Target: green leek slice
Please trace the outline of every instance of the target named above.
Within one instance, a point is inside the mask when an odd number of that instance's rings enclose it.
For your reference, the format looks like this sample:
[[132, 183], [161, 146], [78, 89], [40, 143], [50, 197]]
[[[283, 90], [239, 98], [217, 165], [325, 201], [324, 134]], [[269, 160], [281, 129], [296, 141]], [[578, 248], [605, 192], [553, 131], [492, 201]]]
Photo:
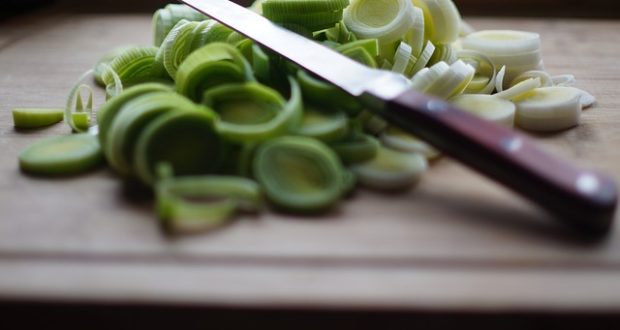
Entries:
[[363, 134], [361, 135], [354, 136], [346, 140], [331, 143], [330, 146], [339, 157], [344, 164], [354, 164], [364, 162], [374, 158], [377, 154], [380, 146], [379, 140], [369, 135]]
[[211, 89], [204, 94], [203, 103], [216, 111], [220, 115], [216, 125], [218, 133], [226, 139], [237, 142], [257, 142], [265, 140], [292, 132], [298, 128], [301, 122], [303, 109], [301, 93], [298, 83], [291, 78], [291, 97], [287, 103], [278, 92], [270, 88], [255, 82], [240, 84], [225, 85]]
[[414, 136], [395, 127], [391, 126], [383, 132], [380, 136], [381, 143], [385, 146], [391, 149], [407, 153], [416, 153], [424, 155], [428, 159], [434, 159], [440, 156], [439, 152], [431, 146]]
[[170, 233], [193, 233], [210, 230], [226, 224], [238, 211], [255, 212], [261, 209], [263, 202], [260, 186], [256, 182], [244, 178], [225, 176], [188, 176], [184, 177], [168, 178], [157, 182], [155, 190], [157, 199], [157, 212], [162, 222], [163, 227]]
[[341, 197], [347, 185], [346, 184], [342, 166], [336, 154], [324, 144], [312, 138], [286, 136], [267, 141], [260, 145], [256, 152], [253, 164], [254, 176], [261, 185], [267, 197], [276, 207], [291, 211], [305, 213], [323, 211], [333, 206]]
[[228, 148], [215, 131], [214, 124], [214, 114], [211, 110], [206, 109], [198, 111], [170, 111], [158, 117], [147, 125], [138, 138], [135, 149], [134, 162], [134, 172], [145, 184], [152, 184], [155, 180], [155, 171], [158, 163], [168, 163], [180, 176], [191, 175], [199, 175], [216, 173], [225, 161], [228, 152]]
[[136, 142], [139, 136], [147, 125], [156, 118], [165, 113], [170, 111], [187, 110], [197, 110], [197, 106], [185, 97], [169, 91], [165, 92], [150, 93], [136, 98], [126, 103], [119, 111], [113, 121], [103, 149], [109, 164], [118, 173], [123, 176], [129, 175], [132, 168]]
[[32, 174], [49, 176], [72, 175], [82, 173], [90, 170], [102, 164], [103, 157], [99, 143], [96, 136], [88, 134], [74, 134], [72, 135], [55, 137], [44, 139], [33, 144], [22, 151], [19, 157], [19, 162], [20, 168], [24, 171]]
[[99, 128], [99, 140], [103, 146], [106, 142], [107, 136], [114, 119], [124, 105], [125, 104], [133, 99], [145, 94], [167, 91], [172, 91], [169, 87], [165, 85], [157, 83], [145, 83], [127, 89], [119, 95], [114, 97], [104, 104], [97, 112], [97, 120]]
[[370, 188], [381, 190], [398, 190], [407, 188], [418, 182], [424, 172], [426, 172], [428, 166], [426, 158], [420, 154], [395, 151], [384, 147], [380, 147], [375, 158], [367, 162], [353, 165], [352, 164], [351, 169], [356, 175], [359, 183]]
[[262, 12], [265, 17], [286, 15], [290, 13], [302, 14], [310, 12], [327, 12], [343, 10], [349, 4], [349, 0], [266, 0], [261, 3], [261, 8]]
[[168, 34], [178, 22], [182, 20], [193, 21], [201, 21], [207, 19], [206, 16], [185, 5], [177, 4], [169, 4], [164, 8], [157, 10], [153, 16], [153, 20], [152, 25], [154, 29], [154, 42], [155, 46], [160, 46]]
[[158, 79], [163, 77], [154, 75], [153, 68], [157, 52], [157, 48], [153, 47], [132, 47], [127, 49], [111, 61], [108, 68], [102, 69], [101, 79], [106, 86], [110, 85], [115, 83], [111, 70], [118, 75], [123, 85], [130, 85]]
[[193, 52], [183, 63], [180, 67], [176, 76], [177, 92], [197, 102], [202, 100], [204, 92], [211, 88], [225, 84], [245, 82], [255, 80], [251, 66], [239, 50], [229, 44], [217, 42], [207, 45]]
[[13, 121], [16, 128], [24, 128], [28, 129], [46, 127], [62, 121], [64, 117], [64, 109], [46, 108], [16, 108], [12, 110]]
[[349, 133], [349, 123], [348, 116], [342, 111], [327, 111], [311, 106], [306, 106], [304, 110], [302, 122], [300, 128], [295, 132], [298, 134], [303, 136], [310, 137], [329, 143], [329, 142], [341, 140]]

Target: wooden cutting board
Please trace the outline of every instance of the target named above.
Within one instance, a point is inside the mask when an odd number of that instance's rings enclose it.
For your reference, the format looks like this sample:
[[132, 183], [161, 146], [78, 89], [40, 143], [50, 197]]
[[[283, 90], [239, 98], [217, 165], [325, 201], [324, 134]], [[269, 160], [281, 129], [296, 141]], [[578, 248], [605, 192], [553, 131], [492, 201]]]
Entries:
[[[151, 43], [150, 16], [140, 15], [74, 15], [58, 12], [0, 24], [0, 264], [0, 300], [76, 301], [173, 304], [178, 303], [241, 307], [397, 308], [401, 310], [448, 310], [471, 311], [518, 310], [547, 311], [620, 311], [620, 237], [617, 228], [608, 240], [595, 244], [583, 242], [537, 209], [492, 182], [447, 159], [439, 160], [417, 188], [403, 195], [384, 195], [362, 190], [335, 211], [321, 218], [299, 217], [266, 213], [257, 217], [244, 217], [222, 230], [204, 235], [171, 239], [158, 230], [150, 199], [127, 189], [108, 169], [80, 177], [60, 180], [35, 178], [19, 173], [16, 155], [27, 145], [44, 137], [70, 133], [64, 124], [37, 131], [17, 131], [12, 127], [11, 108], [28, 106], [63, 107], [67, 92], [80, 74], [91, 67], [103, 53], [118, 45]], [[531, 19], [470, 19], [476, 28], [505, 28], [537, 31], [542, 33], [546, 66], [552, 74], [573, 73], [578, 77], [578, 86], [597, 96], [600, 104], [584, 113], [581, 127], [553, 135], [536, 137], [540, 144], [553, 153], [577, 163], [606, 171], [620, 180], [620, 102], [618, 98], [620, 70], [617, 55], [620, 50], [620, 22]]]

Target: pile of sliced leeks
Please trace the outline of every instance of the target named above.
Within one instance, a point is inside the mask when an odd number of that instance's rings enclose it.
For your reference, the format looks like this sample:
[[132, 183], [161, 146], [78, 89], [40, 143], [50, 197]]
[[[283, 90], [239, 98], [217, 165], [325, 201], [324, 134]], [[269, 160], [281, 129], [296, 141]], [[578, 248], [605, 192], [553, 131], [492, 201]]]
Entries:
[[[156, 209], [164, 227], [171, 232], [193, 232], [222, 226], [240, 212], [260, 212], [267, 200], [274, 209], [307, 214], [323, 212], [334, 207], [359, 184], [378, 190], [400, 190], [414, 185], [428, 168], [428, 160], [440, 156], [435, 149], [368, 112], [357, 100], [213, 20], [185, 6], [172, 4], [154, 13], [153, 22], [155, 46], [123, 46], [108, 53], [82, 77], [70, 93], [63, 118], [77, 134], [40, 141], [20, 154], [20, 166], [26, 172], [42, 175], [79, 174], [105, 162], [123, 179], [138, 181], [153, 188], [156, 198]], [[474, 31], [464, 22], [452, 0], [334, 0], [258, 0], [251, 8], [281, 26], [314, 40], [368, 66], [405, 75], [415, 90], [447, 99], [481, 117], [503, 125], [538, 131], [558, 131], [578, 125], [582, 109], [595, 103], [592, 95], [570, 86], [575, 80], [571, 75], [552, 76], [544, 70], [540, 36], [536, 33], [505, 30]], [[15, 126], [36, 127], [62, 121], [62, 111], [50, 109], [15, 109]], [[91, 89], [83, 81], [91, 76], [105, 88], [108, 100], [94, 112]]]

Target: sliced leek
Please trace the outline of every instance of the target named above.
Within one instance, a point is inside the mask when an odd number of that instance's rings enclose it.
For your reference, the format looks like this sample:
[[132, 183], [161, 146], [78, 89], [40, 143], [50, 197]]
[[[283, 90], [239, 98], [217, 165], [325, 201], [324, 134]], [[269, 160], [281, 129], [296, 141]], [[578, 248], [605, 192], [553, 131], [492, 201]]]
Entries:
[[197, 102], [202, 100], [204, 92], [209, 89], [224, 84], [244, 82], [254, 80], [252, 69], [250, 65], [237, 48], [225, 43], [215, 42], [207, 45], [192, 53], [180, 66], [176, 75], [176, 84], [177, 92]]
[[193, 233], [210, 230], [224, 225], [239, 211], [254, 212], [260, 210], [263, 204], [261, 190], [257, 183], [245, 178], [221, 176], [187, 176], [183, 177], [167, 178], [157, 182], [155, 190], [157, 199], [157, 211], [163, 226], [170, 233]]
[[415, 19], [414, 7], [410, 0], [391, 0], [387, 1], [367, 0], [353, 0], [349, 6], [344, 10], [344, 21], [347, 27], [360, 38], [367, 39], [373, 38], [378, 39], [381, 47], [385, 47], [405, 36], [410, 29], [414, 26], [414, 17]]
[[177, 23], [182, 20], [193, 21], [201, 21], [208, 18], [204, 15], [187, 6], [178, 4], [169, 4], [164, 8], [157, 10], [154, 15], [152, 25], [154, 29], [154, 42], [155, 46], [160, 46], [168, 34]]
[[342, 140], [349, 132], [349, 120], [347, 115], [342, 111], [325, 111], [325, 110], [310, 106], [306, 106], [304, 110], [301, 125], [296, 133], [300, 135], [314, 138], [328, 143], [330, 142]]
[[364, 162], [374, 158], [378, 152], [380, 145], [379, 141], [375, 138], [369, 135], [364, 134], [350, 137], [349, 139], [332, 143], [330, 146], [345, 164], [352, 164]]
[[449, 100], [454, 104], [462, 109], [486, 120], [508, 127], [513, 127], [515, 118], [516, 108], [514, 103], [504, 99], [489, 95], [479, 94], [471, 94], [467, 95], [461, 95]]
[[237, 84], [225, 85], [212, 89], [204, 94], [203, 103], [215, 110], [220, 115], [216, 125], [218, 133], [225, 138], [237, 142], [257, 142], [265, 140], [292, 132], [298, 128], [302, 119], [302, 101], [300, 88], [295, 80], [291, 79], [291, 96], [288, 102], [284, 100], [280, 94], [274, 90], [258, 83]]
[[545, 132], [550, 132], [562, 130], [578, 125], [580, 120], [582, 110], [581, 99], [582, 94], [580, 90], [570, 87], [546, 87], [536, 89], [522, 96], [516, 103], [517, 107], [516, 124], [520, 127], [527, 130]]
[[263, 188], [268, 199], [277, 207], [290, 211], [305, 213], [322, 211], [328, 209], [337, 203], [347, 186], [340, 161], [333, 151], [321, 142], [311, 138], [286, 136], [270, 140], [259, 146], [254, 158], [253, 167], [254, 176]]
[[62, 121], [64, 117], [64, 109], [44, 108], [16, 108], [11, 111], [15, 128], [25, 128], [29, 129], [34, 128], [39, 128], [49, 126]]
[[110, 130], [104, 145], [104, 153], [109, 164], [116, 172], [123, 176], [129, 175], [132, 170], [136, 141], [146, 126], [151, 122], [166, 112], [184, 110], [197, 110], [197, 106], [189, 100], [184, 97], [172, 92], [164, 92], [152, 93], [140, 96], [128, 102], [120, 109], [118, 114], [114, 119], [111, 125]]
[[215, 115], [210, 109], [188, 111], [170, 111], [158, 117], [147, 125], [139, 136], [136, 143], [133, 172], [146, 184], [153, 184], [155, 180], [155, 174], [156, 166], [161, 163], [168, 163], [179, 176], [192, 175], [200, 175], [216, 173], [225, 161], [229, 149], [215, 131], [214, 122]]
[[413, 3], [424, 11], [426, 37], [435, 43], [451, 43], [457, 40], [461, 26], [461, 17], [459, 12], [452, 0], [412, 0]]
[[380, 139], [383, 145], [394, 150], [409, 153], [417, 153], [423, 155], [428, 159], [434, 159], [440, 156], [439, 152], [431, 146], [416, 137], [401, 130], [395, 127], [389, 127], [380, 135]]
[[53, 137], [42, 140], [33, 144], [20, 153], [19, 160], [20, 168], [24, 171], [32, 174], [49, 176], [70, 175], [82, 173], [90, 170], [102, 164], [103, 159], [100, 146], [96, 136], [88, 134], [73, 134], [73, 135]]
[[376, 156], [371, 160], [367, 162], [353, 165], [350, 169], [356, 174], [359, 183], [370, 188], [381, 190], [398, 190], [410, 187], [417, 182], [426, 171], [428, 166], [426, 158], [420, 154], [395, 151], [384, 147], [380, 147]]

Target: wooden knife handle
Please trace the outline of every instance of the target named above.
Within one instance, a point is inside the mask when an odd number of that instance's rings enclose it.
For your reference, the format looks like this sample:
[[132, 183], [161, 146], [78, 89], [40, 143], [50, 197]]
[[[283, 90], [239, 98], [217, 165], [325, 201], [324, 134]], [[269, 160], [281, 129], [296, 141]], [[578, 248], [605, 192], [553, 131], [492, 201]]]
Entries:
[[524, 135], [483, 120], [467, 113], [444, 101], [420, 94], [414, 91], [408, 91], [389, 101], [381, 113], [390, 122], [427, 141], [441, 151], [483, 174], [503, 184], [552, 213], [560, 220], [575, 227], [583, 232], [599, 236], [606, 234], [612, 225], [617, 203], [617, 190], [613, 180], [602, 174], [576, 168], [552, 156], [540, 149], [528, 138]]

